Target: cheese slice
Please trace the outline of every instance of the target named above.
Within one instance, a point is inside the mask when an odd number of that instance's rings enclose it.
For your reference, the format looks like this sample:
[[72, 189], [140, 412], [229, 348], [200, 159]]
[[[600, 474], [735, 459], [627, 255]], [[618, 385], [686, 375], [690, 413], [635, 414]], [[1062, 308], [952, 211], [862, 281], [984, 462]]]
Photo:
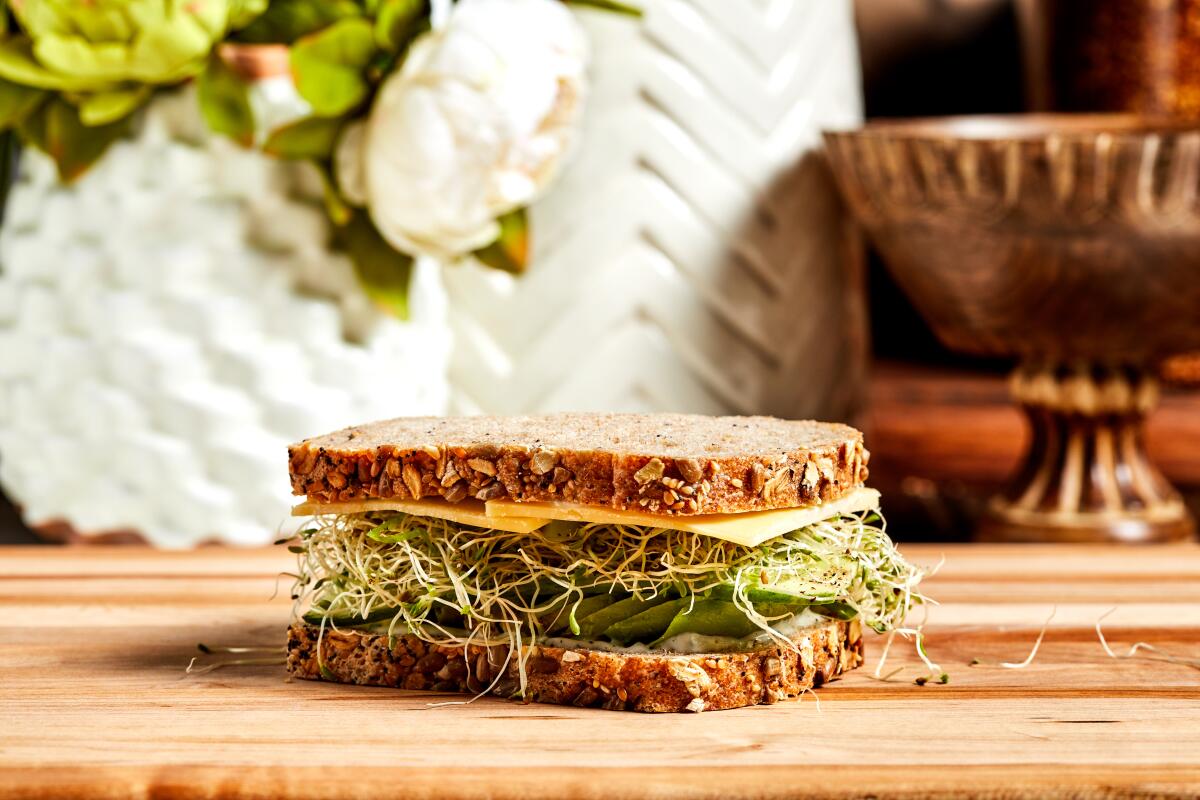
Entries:
[[659, 515], [646, 512], [560, 502], [538, 503], [495, 500], [484, 503], [468, 501], [453, 504], [438, 500], [410, 501], [388, 498], [328, 503], [303, 502], [292, 509], [292, 516], [363, 513], [377, 511], [397, 511], [413, 515], [443, 519], [474, 527], [520, 533], [531, 533], [556, 520], [672, 529], [706, 535], [751, 548], [778, 536], [834, 516], [877, 508], [880, 495], [875, 489], [860, 488], [838, 500], [810, 507], [726, 514], [692, 515]]
[[526, 513], [502, 517], [489, 516], [483, 503], [476, 501], [466, 501], [454, 504], [432, 500], [410, 501], [388, 498], [378, 498], [365, 500], [325, 503], [305, 502], [293, 507], [292, 516], [309, 516], [329, 514], [349, 514], [379, 511], [396, 511], [418, 516], [437, 518], [481, 528], [520, 533], [530, 533], [548, 524], [552, 518], [538, 518]]
[[706, 535], [749, 547], [753, 547], [778, 536], [841, 514], [870, 510], [878, 507], [880, 496], [877, 490], [861, 487], [842, 498], [816, 506], [727, 514], [691, 515], [659, 515], [638, 511], [560, 502], [536, 503], [495, 500], [486, 502], [486, 512], [489, 519], [497, 521], [528, 515], [556, 520], [672, 529]]

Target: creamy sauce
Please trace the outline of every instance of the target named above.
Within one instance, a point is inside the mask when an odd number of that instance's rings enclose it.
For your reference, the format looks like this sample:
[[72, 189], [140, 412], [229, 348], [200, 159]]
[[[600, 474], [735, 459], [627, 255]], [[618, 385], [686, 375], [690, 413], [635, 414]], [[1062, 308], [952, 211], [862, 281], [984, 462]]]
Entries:
[[[687, 654], [735, 652], [757, 649], [771, 643], [772, 637], [764, 631], [742, 638], [686, 633], [675, 635], [654, 648], [644, 644], [621, 646], [608, 642], [562, 637], [549, 637], [538, 642], [542, 645], [570, 650], [577, 649], [586, 649], [628, 654], [668, 653]], [[792, 638], [801, 631], [828, 623], [831, 619], [806, 609], [799, 613], [772, 625], [773, 630], [781, 636]]]

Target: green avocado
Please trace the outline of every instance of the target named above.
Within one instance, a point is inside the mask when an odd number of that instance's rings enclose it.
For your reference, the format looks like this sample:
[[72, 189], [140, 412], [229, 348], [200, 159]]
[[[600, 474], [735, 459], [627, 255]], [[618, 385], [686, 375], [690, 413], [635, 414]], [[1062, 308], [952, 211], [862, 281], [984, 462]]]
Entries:
[[642, 599], [632, 597], [617, 601], [581, 619], [577, 617], [579, 625], [579, 637], [583, 639], [595, 639], [601, 636], [613, 625], [668, 601], [667, 597], [660, 595], [654, 598]]
[[547, 632], [553, 634], [574, 634], [578, 629], [580, 620], [618, 601], [624, 597], [624, 593], [604, 593], [581, 598], [574, 597], [570, 598], [554, 612], [548, 615], [544, 625]]
[[654, 643], [658, 644], [678, 634], [690, 633], [741, 638], [761, 629], [730, 601], [715, 599], [696, 600], [689, 609], [686, 603]]
[[338, 626], [360, 626], [391, 619], [399, 613], [400, 609], [396, 607], [375, 608], [365, 616], [361, 616], [352, 612], [329, 613], [315, 607], [301, 616], [306, 623], [319, 626], [323, 621], [327, 624]]
[[686, 609], [689, 601], [684, 598], [665, 602], [627, 618], [610, 626], [603, 634], [619, 645], [626, 645], [636, 642], [647, 642], [655, 640], [665, 631], [682, 609]]
[[[748, 586], [745, 591], [747, 599], [754, 603], [763, 603], [808, 604], [832, 602], [838, 596], [827, 587], [795, 579], [786, 579], [766, 587], [756, 582]], [[722, 600], [733, 600], [733, 585], [720, 585], [706, 592], [707, 597]]]

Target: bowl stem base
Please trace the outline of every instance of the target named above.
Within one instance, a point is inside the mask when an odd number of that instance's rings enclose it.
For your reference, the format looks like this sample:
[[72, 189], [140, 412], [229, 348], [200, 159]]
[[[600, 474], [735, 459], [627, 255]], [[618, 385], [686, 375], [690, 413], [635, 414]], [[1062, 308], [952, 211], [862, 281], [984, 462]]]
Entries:
[[1152, 372], [1142, 367], [1026, 362], [1015, 371], [1010, 382], [1013, 396], [1028, 418], [1032, 433], [1030, 446], [1009, 490], [991, 500], [975, 536], [984, 541], [1035, 542], [1162, 542], [1195, 539], [1195, 524], [1180, 497], [1149, 459], [1144, 446], [1143, 419], [1157, 401], [1157, 384]]

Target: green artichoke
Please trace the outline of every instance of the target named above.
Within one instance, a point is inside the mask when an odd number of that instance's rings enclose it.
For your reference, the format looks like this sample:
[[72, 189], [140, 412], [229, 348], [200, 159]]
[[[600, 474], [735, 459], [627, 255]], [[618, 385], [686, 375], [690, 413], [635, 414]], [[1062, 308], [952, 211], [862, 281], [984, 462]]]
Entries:
[[29, 87], [68, 93], [128, 94], [148, 86], [172, 84], [200, 73], [210, 52], [230, 31], [247, 24], [267, 6], [267, 0], [89, 0], [11, 0], [11, 8], [21, 28], [0, 40], [0, 78]]

